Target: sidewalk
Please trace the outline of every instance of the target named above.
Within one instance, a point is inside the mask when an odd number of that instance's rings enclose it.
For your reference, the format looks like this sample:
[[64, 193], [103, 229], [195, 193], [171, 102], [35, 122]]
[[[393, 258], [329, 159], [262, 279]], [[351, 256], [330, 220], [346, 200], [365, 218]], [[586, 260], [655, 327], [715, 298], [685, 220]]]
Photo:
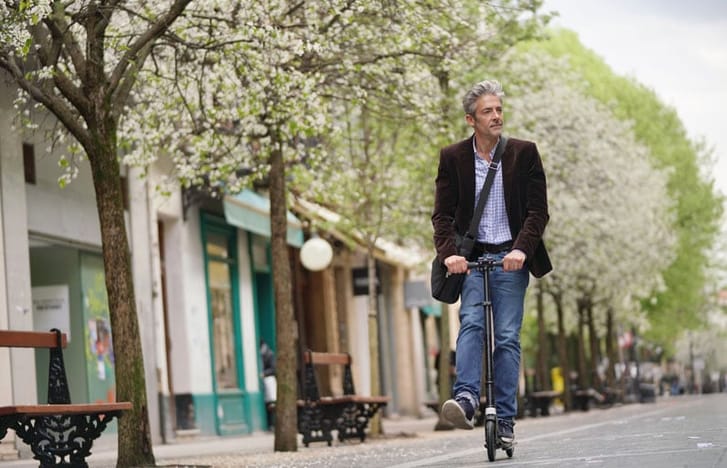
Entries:
[[357, 441], [339, 442], [335, 437], [330, 448], [325, 442], [311, 443], [308, 448], [303, 445], [299, 436], [297, 452], [285, 453], [274, 453], [274, 434], [265, 432], [255, 433], [249, 436], [231, 437], [215, 437], [202, 440], [197, 439], [179, 443], [155, 446], [155, 455], [158, 465], [167, 465], [176, 466], [180, 463], [185, 463], [184, 458], [192, 459], [197, 466], [228, 466], [231, 455], [243, 458], [247, 455], [261, 456], [267, 454], [274, 458], [291, 456], [299, 458], [319, 457], [332, 450], [339, 450], [345, 447], [364, 447], [384, 441], [405, 438], [424, 437], [434, 434], [434, 428], [437, 422], [437, 415], [419, 419], [410, 417], [392, 418], [386, 418], [382, 419], [383, 434], [376, 438], [368, 437], [363, 445]]
[[[181, 438], [171, 443], [155, 445], [154, 450], [155, 458], [158, 466], [176, 467], [181, 466], [190, 467], [195, 466], [202, 467], [235, 466], [229, 465], [231, 457], [241, 460], [254, 455], [257, 459], [261, 456], [306, 458], [322, 456], [326, 451], [337, 450], [337, 446], [365, 447], [382, 441], [433, 435], [438, 416], [430, 416], [419, 419], [408, 417], [382, 419], [383, 434], [376, 438], [368, 437], [363, 445], [357, 441], [340, 443], [335, 438], [330, 448], [323, 442], [312, 443], [306, 448], [302, 443], [299, 435], [298, 452], [274, 453], [274, 434], [269, 432], [256, 432], [250, 435], [222, 437], [209, 437]], [[97, 441], [88, 460], [89, 467], [94, 468], [116, 467], [116, 441], [114, 436]], [[39, 463], [31, 458], [22, 460], [0, 461], [0, 468], [24, 468], [37, 467]]]

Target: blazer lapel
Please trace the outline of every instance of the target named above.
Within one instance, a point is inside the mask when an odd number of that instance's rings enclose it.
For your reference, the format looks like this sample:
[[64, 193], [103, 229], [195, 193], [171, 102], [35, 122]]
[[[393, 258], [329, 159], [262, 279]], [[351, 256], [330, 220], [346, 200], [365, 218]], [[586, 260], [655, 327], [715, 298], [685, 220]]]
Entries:
[[475, 166], [473, 144], [474, 135], [464, 141], [460, 149], [460, 153], [457, 158], [460, 163], [459, 172], [461, 183], [463, 190], [460, 191], [464, 197], [461, 201], [462, 207], [466, 209], [470, 219], [474, 211], [475, 189]]
[[515, 159], [513, 151], [513, 147], [510, 143], [510, 139], [509, 138], [501, 159], [501, 166], [503, 181], [503, 190], [507, 213], [510, 215], [510, 202], [512, 198], [512, 189], [515, 165]]

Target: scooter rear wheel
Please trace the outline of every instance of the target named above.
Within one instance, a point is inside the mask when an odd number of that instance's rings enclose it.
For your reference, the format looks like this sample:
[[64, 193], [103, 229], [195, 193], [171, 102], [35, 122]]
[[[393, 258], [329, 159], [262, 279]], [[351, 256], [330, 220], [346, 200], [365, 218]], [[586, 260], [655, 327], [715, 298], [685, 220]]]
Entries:
[[491, 462], [495, 460], [495, 455], [497, 446], [496, 433], [496, 425], [494, 420], [486, 420], [485, 423], [485, 436], [487, 453], [489, 461]]

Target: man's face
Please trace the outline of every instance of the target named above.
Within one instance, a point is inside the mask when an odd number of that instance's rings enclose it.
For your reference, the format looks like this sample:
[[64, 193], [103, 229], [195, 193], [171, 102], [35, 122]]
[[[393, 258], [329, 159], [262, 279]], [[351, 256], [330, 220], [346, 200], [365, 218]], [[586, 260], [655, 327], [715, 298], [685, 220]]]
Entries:
[[467, 122], [474, 130], [476, 134], [482, 137], [496, 139], [501, 135], [503, 123], [502, 105], [501, 100], [496, 96], [487, 94], [479, 97], [476, 103], [474, 115], [467, 114], [465, 117]]

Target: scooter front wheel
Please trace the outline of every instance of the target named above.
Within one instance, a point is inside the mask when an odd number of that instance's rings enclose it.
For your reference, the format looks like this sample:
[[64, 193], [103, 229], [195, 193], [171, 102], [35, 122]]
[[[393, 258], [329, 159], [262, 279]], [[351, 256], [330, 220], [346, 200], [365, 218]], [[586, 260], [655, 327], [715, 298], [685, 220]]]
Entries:
[[496, 433], [496, 425], [494, 420], [485, 420], [485, 434], [486, 448], [489, 461], [491, 462], [495, 460], [495, 455], [497, 446]]

